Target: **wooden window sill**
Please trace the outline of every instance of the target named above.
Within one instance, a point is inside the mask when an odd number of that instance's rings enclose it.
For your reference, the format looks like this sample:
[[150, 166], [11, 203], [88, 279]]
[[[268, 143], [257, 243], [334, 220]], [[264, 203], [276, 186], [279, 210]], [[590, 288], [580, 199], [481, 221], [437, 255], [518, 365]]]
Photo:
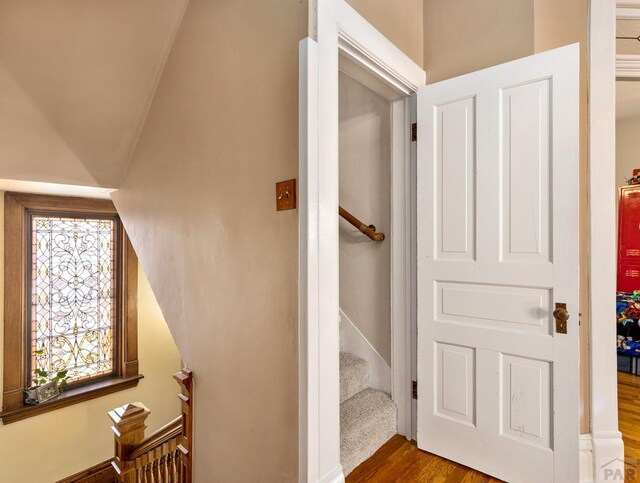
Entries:
[[143, 378], [142, 374], [127, 378], [118, 378], [106, 379], [95, 383], [80, 387], [68, 389], [62, 393], [56, 398], [34, 406], [25, 405], [19, 408], [10, 410], [0, 413], [0, 417], [5, 425], [31, 417], [75, 404], [127, 389], [137, 386], [139, 380]]

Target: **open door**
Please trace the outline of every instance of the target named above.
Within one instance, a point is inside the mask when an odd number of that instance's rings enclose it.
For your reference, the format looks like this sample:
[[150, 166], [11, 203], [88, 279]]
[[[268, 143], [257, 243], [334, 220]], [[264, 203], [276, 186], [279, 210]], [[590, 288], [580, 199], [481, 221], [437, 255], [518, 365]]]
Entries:
[[417, 198], [418, 394], [418, 447], [507, 481], [564, 482], [579, 481], [579, 307], [578, 104], [579, 48], [576, 44], [420, 88], [418, 92]]

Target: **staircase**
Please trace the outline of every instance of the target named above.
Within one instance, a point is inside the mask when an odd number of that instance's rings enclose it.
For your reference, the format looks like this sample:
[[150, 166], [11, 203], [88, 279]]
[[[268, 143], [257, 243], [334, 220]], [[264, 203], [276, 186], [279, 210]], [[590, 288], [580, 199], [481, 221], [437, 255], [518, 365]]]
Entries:
[[340, 447], [341, 453], [341, 463], [345, 477], [361, 463], [370, 457], [386, 442], [397, 433], [397, 407], [388, 394], [369, 387], [369, 365], [365, 360], [349, 353], [340, 352], [340, 413], [341, 435]]

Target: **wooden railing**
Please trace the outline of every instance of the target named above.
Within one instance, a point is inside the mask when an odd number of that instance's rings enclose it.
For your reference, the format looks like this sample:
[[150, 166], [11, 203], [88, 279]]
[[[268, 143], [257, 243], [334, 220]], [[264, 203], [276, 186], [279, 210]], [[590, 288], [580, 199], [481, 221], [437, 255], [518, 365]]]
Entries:
[[355, 227], [362, 233], [369, 238], [374, 241], [383, 241], [385, 237], [384, 233], [376, 232], [376, 227], [373, 225], [367, 225], [361, 221], [355, 216], [340, 206], [339, 207], [339, 215]]
[[179, 383], [181, 391], [178, 396], [182, 404], [182, 415], [145, 438], [146, 419], [151, 412], [141, 402], [127, 404], [108, 413], [114, 423], [112, 427], [115, 437], [115, 455], [112, 463], [120, 483], [191, 483], [192, 447], [192, 409], [193, 399], [192, 372], [185, 368], [181, 372], [174, 374], [174, 378]]

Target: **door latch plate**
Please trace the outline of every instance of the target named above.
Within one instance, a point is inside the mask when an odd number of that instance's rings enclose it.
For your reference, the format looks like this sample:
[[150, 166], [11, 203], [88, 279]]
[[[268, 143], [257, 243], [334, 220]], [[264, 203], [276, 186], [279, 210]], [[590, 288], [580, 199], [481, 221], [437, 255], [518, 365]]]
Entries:
[[556, 333], [563, 334], [567, 334], [567, 322], [569, 318], [569, 314], [566, 309], [566, 303], [556, 303], [554, 312], [553, 310], [553, 315], [555, 320], [556, 328]]

